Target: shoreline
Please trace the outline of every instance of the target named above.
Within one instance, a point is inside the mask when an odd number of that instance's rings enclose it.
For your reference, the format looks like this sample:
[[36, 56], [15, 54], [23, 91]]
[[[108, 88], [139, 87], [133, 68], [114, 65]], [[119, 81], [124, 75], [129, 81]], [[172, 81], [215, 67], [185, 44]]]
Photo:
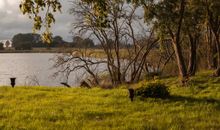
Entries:
[[16, 50], [12, 49], [0, 50], [0, 53], [4, 54], [5, 53], [68, 53], [72, 51], [73, 49], [77, 49], [75, 48], [53, 48], [49, 49], [45, 48], [34, 48], [31, 50]]
[[[51, 49], [45, 48], [32, 48], [32, 50], [16, 50], [13, 48], [9, 48], [11, 49], [0, 50], [0, 54], [3, 53], [1, 54], [6, 53], [71, 53], [75, 50], [79, 50], [80, 49], [84, 50], [84, 48], [49, 48]], [[96, 54], [101, 53], [102, 55], [103, 51], [101, 49], [93, 48], [87, 48], [86, 50], [90, 52], [95, 52]]]

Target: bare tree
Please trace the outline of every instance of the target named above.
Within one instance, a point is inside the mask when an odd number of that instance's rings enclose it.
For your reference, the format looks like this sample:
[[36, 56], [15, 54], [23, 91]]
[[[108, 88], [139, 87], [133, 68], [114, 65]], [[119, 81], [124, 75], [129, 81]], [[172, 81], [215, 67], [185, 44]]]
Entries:
[[[99, 85], [99, 78], [97, 73], [102, 71], [99, 71], [96, 69], [100, 67], [98, 66], [104, 64], [107, 62], [105, 59], [100, 59], [100, 60], [93, 57], [93, 52], [90, 51], [86, 49], [78, 49], [76, 50], [75, 50], [71, 53], [65, 53], [61, 55], [57, 55], [53, 60], [55, 63], [53, 67], [58, 69], [58, 70], [55, 74], [54, 72], [54, 76], [56, 76], [60, 74], [65, 74], [66, 79], [66, 83], [67, 83], [71, 72], [79, 70], [83, 72], [87, 72], [81, 75], [81, 77], [86, 74], [88, 74], [88, 77], [91, 77], [91, 83], [94, 85]], [[105, 70], [101, 70], [103, 71]]]
[[[65, 54], [56, 58], [54, 67], [62, 67], [58, 73], [63, 73], [65, 72], [68, 77], [71, 72], [75, 71], [79, 69], [84, 69], [91, 77], [95, 84], [100, 85], [101, 75], [104, 72], [108, 74], [110, 79], [113, 86], [127, 82], [138, 82], [143, 74], [147, 64], [147, 57], [153, 48], [157, 47], [158, 39], [154, 39], [154, 31], [152, 28], [151, 30], [145, 29], [144, 34], [139, 35], [135, 32], [137, 27], [140, 23], [141, 16], [138, 16], [136, 12], [138, 8], [127, 4], [123, 1], [116, 2], [109, 0], [106, 2], [112, 7], [107, 10], [107, 21], [104, 25], [100, 20], [100, 19], [93, 10], [91, 6], [81, 1], [73, 1], [73, 6], [70, 12], [77, 17], [76, 23], [73, 23], [74, 30], [79, 31], [80, 35], [90, 36], [96, 38], [101, 47], [101, 50], [104, 58], [96, 57], [94, 55], [95, 52], [84, 49], [79, 49], [74, 51], [70, 54]], [[95, 69], [101, 64], [107, 68], [105, 70]]]

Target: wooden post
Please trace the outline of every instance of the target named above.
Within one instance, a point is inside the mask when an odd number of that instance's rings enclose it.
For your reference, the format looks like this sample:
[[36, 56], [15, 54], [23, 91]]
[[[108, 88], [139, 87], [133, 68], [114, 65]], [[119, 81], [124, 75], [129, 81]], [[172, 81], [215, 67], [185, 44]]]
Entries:
[[16, 83], [16, 78], [10, 78], [11, 82], [12, 89], [13, 87], [14, 89], [14, 87]]
[[135, 89], [131, 88], [127, 90], [129, 90], [129, 97], [131, 100], [131, 102], [133, 102], [134, 96], [134, 90]]

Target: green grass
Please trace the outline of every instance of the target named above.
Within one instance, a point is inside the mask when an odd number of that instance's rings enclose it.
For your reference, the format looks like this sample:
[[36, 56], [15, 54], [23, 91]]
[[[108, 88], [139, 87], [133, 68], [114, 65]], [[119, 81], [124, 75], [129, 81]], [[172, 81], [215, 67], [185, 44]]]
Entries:
[[159, 82], [163, 82], [170, 86], [170, 90], [172, 97], [169, 99], [145, 99], [135, 98], [134, 102], [129, 102], [128, 94], [126, 89], [119, 89], [105, 90], [97, 88], [89, 89], [71, 88], [73, 89], [63, 88], [35, 87], [17, 87], [13, 89], [9, 87], [0, 87], [0, 130], [4, 129], [13, 130], [48, 130], [74, 130], [89, 129], [106, 130], [110, 129], [127, 130], [162, 129], [160, 130], [171, 129], [175, 130], [182, 129], [187, 130], [191, 129], [200, 130], [206, 130], [211, 129], [216, 130], [220, 130], [220, 78], [216, 78], [208, 77], [209, 73], [201, 73], [201, 74], [193, 78], [190, 82], [188, 87], [178, 87], [176, 78], [171, 78], [163, 79]]

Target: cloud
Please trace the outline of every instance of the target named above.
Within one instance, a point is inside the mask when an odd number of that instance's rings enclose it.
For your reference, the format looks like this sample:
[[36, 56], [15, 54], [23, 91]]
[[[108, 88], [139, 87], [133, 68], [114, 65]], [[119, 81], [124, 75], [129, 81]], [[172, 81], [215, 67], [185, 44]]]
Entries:
[[[18, 33], [27, 33], [32, 32], [32, 22], [31, 20], [27, 18], [27, 16], [22, 15], [19, 9], [19, 4], [20, 0], [0, 0], [0, 31], [0, 40], [11, 39], [12, 39], [13, 36]], [[54, 35], [58, 35], [62, 36], [65, 40], [70, 41], [71, 41], [71, 34], [69, 33], [71, 29], [71, 24], [74, 19], [73, 18], [71, 15], [69, 15], [68, 11], [71, 6], [69, 2], [66, 0], [61, 0], [62, 5], [63, 5], [61, 14], [57, 13], [55, 14], [56, 21], [55, 25], [52, 26], [52, 31]]]
[[5, 5], [5, 2], [4, 1], [0, 1], [0, 9], [3, 9]]

